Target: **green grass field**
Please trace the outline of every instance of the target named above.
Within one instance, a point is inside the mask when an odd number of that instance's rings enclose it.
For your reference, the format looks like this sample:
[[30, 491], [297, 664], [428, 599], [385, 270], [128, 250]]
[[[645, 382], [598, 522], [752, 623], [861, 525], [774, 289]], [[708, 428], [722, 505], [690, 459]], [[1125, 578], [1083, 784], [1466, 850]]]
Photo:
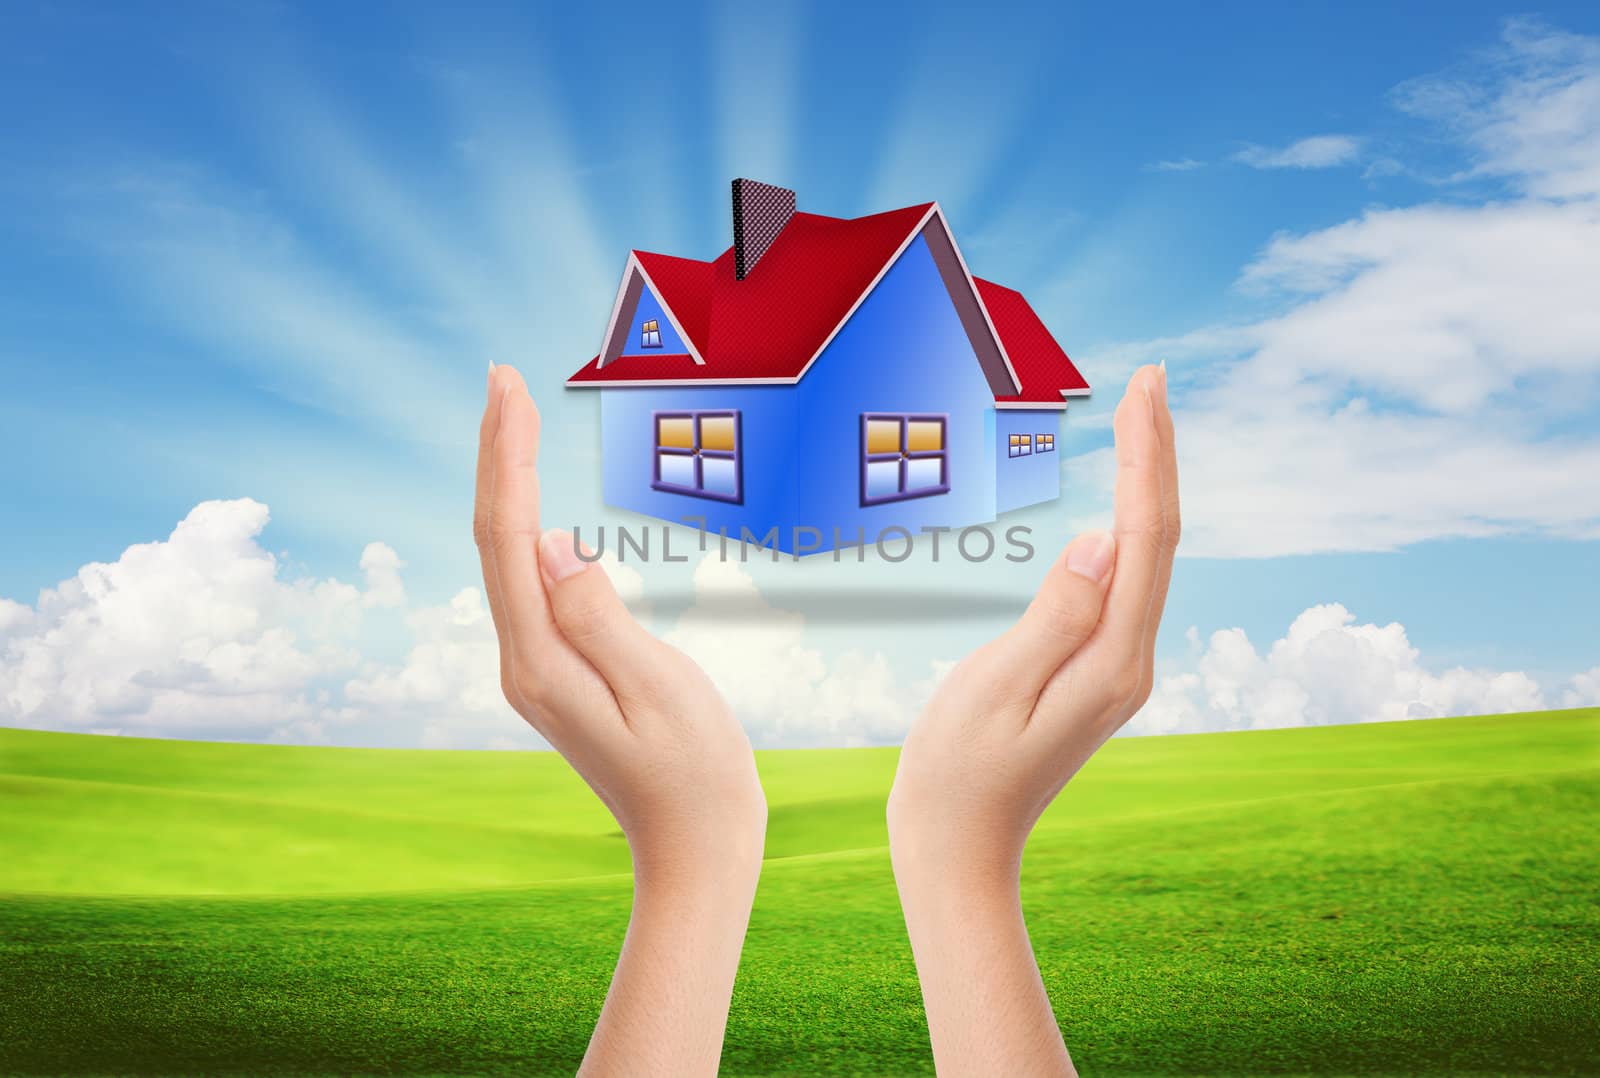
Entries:
[[[33, 1074], [571, 1073], [587, 1042], [626, 923], [630, 896], [627, 848], [602, 808], [554, 754], [350, 750], [152, 741], [0, 730], [0, 1071]], [[1024, 897], [1036, 950], [1069, 1046], [1086, 1074], [1600, 1073], [1600, 709], [1562, 713], [1112, 741], [1039, 824], [1024, 866]], [[889, 870], [881, 812], [896, 758], [893, 749], [759, 753], [771, 807], [767, 861], [729, 1022], [723, 1072], [741, 1075], [932, 1074], [917, 985]]]

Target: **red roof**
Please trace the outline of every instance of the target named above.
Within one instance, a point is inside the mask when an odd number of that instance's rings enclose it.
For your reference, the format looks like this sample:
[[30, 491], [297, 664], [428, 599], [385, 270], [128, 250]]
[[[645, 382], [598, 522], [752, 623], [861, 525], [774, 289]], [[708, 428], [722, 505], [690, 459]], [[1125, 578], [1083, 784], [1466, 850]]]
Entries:
[[979, 295], [999, 335], [1023, 391], [1015, 396], [996, 396], [997, 403], [1058, 402], [1065, 396], [1087, 395], [1090, 387], [1020, 292], [980, 278], [974, 278]]
[[[932, 203], [854, 219], [843, 219], [796, 212], [755, 269], [742, 281], [736, 279], [733, 247], [710, 263], [635, 250], [633, 258], [695, 354], [622, 355], [600, 368], [598, 355], [567, 381], [572, 386], [677, 383], [793, 383], [797, 380], [937, 209]], [[1075, 395], [1087, 393], [1088, 385], [1019, 292], [975, 278], [976, 289], [1023, 389], [1020, 394], [995, 397], [998, 404], [1060, 404], [1064, 390]]]

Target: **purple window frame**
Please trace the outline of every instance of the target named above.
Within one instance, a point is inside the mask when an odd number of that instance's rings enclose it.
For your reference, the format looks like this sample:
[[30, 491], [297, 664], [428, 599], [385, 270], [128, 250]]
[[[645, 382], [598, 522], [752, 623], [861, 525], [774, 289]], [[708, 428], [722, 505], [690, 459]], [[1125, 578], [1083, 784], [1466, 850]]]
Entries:
[[[677, 410], [656, 411], [652, 413], [652, 489], [734, 504], [743, 504], [742, 461], [742, 414], [738, 409], [694, 410]], [[702, 417], [720, 418], [731, 417], [734, 423], [734, 448], [731, 452], [722, 450], [704, 450], [700, 447]], [[732, 496], [703, 490], [703, 457], [734, 461], [734, 492]], [[694, 445], [692, 449], [660, 446], [659, 422], [662, 418], [691, 419]], [[662, 454], [693, 457], [696, 487], [689, 487], [665, 481], [661, 478], [661, 458]]]
[[[949, 424], [948, 414], [906, 413], [862, 413], [860, 427], [860, 504], [864, 507], [949, 493], [950, 487], [948, 430]], [[896, 459], [899, 461], [899, 489], [896, 493], [874, 497], [868, 495], [868, 464]], [[870, 421], [897, 421], [900, 429], [900, 449], [894, 453], [868, 453], [868, 429]], [[941, 429], [941, 449], [934, 451], [909, 451], [907, 447], [908, 427], [909, 422], [939, 422]], [[940, 484], [907, 492], [908, 460], [940, 459]]]

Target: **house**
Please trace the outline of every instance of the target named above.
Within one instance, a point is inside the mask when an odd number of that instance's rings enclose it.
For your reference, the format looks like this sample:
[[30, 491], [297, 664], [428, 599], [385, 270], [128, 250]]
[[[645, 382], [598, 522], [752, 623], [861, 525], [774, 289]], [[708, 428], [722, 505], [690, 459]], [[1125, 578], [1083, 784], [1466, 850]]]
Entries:
[[938, 204], [934, 202], [848, 220], [796, 211], [794, 191], [739, 178], [733, 182], [734, 246], [711, 262], [633, 251], [628, 259], [599, 354], [567, 380], [568, 387], [600, 391], [605, 504], [737, 536], [777, 531], [780, 550], [814, 547], [806, 528], [821, 534], [821, 548], [875, 539], [884, 529], [963, 528], [1060, 495], [1060, 468], [1055, 443], [1066, 398], [1089, 395], [1090, 388], [1021, 293], [971, 275]]

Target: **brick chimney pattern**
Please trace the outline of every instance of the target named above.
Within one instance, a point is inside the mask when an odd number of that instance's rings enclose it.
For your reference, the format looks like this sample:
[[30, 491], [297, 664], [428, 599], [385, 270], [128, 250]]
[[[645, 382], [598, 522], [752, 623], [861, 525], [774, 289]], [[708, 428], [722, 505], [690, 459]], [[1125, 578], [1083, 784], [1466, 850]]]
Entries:
[[743, 280], [767, 251], [795, 212], [796, 196], [793, 190], [746, 179], [734, 179], [732, 183], [733, 216], [737, 279]]

